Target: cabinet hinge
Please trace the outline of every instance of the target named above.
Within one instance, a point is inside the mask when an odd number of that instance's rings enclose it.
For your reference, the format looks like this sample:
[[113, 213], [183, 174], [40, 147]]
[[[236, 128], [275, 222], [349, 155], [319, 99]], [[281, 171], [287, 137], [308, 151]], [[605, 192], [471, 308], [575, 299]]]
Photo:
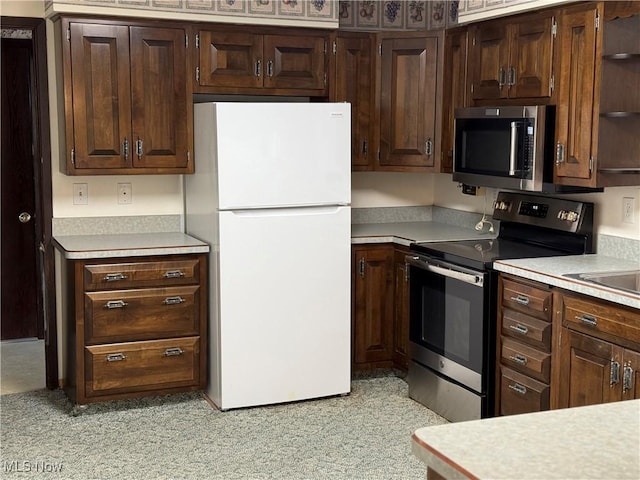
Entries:
[[189, 46], [188, 35], [185, 34], [185, 47], [188, 48]]
[[551, 75], [550, 82], [550, 87], [552, 93], [554, 89], [555, 78], [554, 75]]
[[195, 47], [197, 50], [200, 46], [199, 34], [196, 34], [195, 39]]
[[190, 151], [187, 151], [187, 162], [190, 163]]
[[72, 147], [70, 154], [71, 154], [71, 162], [74, 167], [75, 167], [75, 148]]
[[553, 17], [552, 20], [552, 26], [551, 31], [552, 37], [554, 37], [555, 38], [557, 34], [557, 23], [555, 17]]
[[69, 42], [70, 40], [71, 35], [70, 32], [70, 27], [68, 27], [66, 33], [66, 37]]
[[196, 81], [199, 81], [200, 75], [200, 70], [198, 65], [195, 70]]
[[589, 169], [590, 175], [592, 174], [593, 170], [594, 161], [593, 157], [590, 157], [589, 160]]
[[333, 47], [332, 45], [333, 53], [335, 56], [337, 53], [337, 42], [335, 41], [333, 41]]
[[595, 27], [596, 31], [598, 31], [600, 26], [600, 17], [598, 11], [596, 11], [595, 22]]

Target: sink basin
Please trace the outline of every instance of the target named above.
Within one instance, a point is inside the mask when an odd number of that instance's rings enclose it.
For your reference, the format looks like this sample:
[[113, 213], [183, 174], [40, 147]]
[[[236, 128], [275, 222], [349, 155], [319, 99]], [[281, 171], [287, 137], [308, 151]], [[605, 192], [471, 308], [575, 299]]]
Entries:
[[567, 274], [565, 276], [605, 286], [611, 288], [627, 291], [635, 294], [640, 295], [640, 270], [636, 270], [632, 271], [621, 271], [609, 272], [589, 273]]

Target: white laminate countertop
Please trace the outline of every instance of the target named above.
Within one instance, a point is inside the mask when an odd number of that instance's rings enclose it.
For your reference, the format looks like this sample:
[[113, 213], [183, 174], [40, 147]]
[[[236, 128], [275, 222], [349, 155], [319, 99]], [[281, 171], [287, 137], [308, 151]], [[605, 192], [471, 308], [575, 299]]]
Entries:
[[505, 260], [495, 261], [493, 265], [495, 270], [507, 273], [579, 293], [640, 309], [640, 296], [630, 292], [598, 285], [587, 281], [566, 277], [565, 274], [586, 273], [593, 273], [640, 270], [640, 260], [634, 261], [596, 254]]
[[414, 242], [431, 242], [486, 239], [495, 238], [496, 234], [478, 232], [474, 228], [462, 227], [440, 222], [430, 221], [415, 222], [377, 223], [352, 224], [351, 230], [352, 244], [383, 243], [394, 243], [407, 246]]
[[412, 435], [412, 451], [424, 463], [448, 479], [517, 479], [521, 480], [558, 479], [614, 479], [619, 480], [640, 478], [640, 400], [631, 400], [596, 405], [477, 420], [420, 428]]
[[87, 259], [158, 255], [179, 254], [208, 253], [210, 249], [208, 244], [186, 234], [177, 232], [161, 233], [119, 234], [107, 235], [77, 235], [55, 236], [54, 241], [58, 249], [62, 251], [66, 259]]

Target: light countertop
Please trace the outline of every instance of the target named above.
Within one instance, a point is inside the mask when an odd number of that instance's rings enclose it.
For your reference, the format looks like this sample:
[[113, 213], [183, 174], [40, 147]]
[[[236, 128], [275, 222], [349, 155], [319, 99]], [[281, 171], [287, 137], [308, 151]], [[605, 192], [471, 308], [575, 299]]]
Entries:
[[598, 285], [582, 280], [565, 277], [564, 274], [587, 273], [596, 273], [614, 271], [630, 271], [640, 269], [640, 260], [634, 261], [596, 254], [522, 259], [506, 260], [499, 260], [493, 263], [495, 270], [516, 275], [525, 278], [579, 293], [640, 309], [640, 296], [633, 293]]
[[66, 259], [73, 259], [115, 258], [119, 257], [179, 254], [208, 253], [210, 249], [208, 244], [183, 233], [175, 232], [159, 233], [122, 234], [104, 235], [76, 235], [54, 236], [54, 242]]
[[563, 409], [455, 423], [421, 428], [415, 431], [412, 437], [412, 452], [423, 462], [447, 479], [518, 479], [522, 480], [557, 479], [640, 479], [640, 399], [589, 406]]
[[373, 223], [359, 224], [352, 224], [352, 244], [387, 243], [394, 243], [407, 246], [414, 242], [431, 242], [465, 240], [488, 239], [494, 238], [496, 234], [487, 233], [485, 227], [485, 233], [478, 232], [474, 228], [462, 227], [440, 222], [430, 221], [414, 222]]

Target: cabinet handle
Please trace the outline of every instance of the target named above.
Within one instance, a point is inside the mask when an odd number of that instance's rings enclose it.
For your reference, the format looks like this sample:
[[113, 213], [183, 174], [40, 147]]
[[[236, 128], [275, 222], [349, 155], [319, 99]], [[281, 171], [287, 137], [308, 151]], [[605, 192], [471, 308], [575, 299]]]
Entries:
[[513, 390], [517, 393], [521, 395], [525, 395], [527, 392], [527, 388], [517, 383], [515, 384], [510, 384], [508, 387]]
[[515, 324], [517, 325], [509, 325], [509, 328], [516, 331], [517, 332], [522, 334], [525, 335], [528, 333], [528, 329], [527, 327], [520, 324]]
[[260, 77], [261, 75], [261, 61], [259, 58], [255, 63], [255, 75], [256, 77]]
[[172, 270], [164, 273], [163, 277], [166, 278], [177, 278], [184, 277], [185, 275], [182, 271], [178, 270]]
[[515, 297], [510, 297], [510, 301], [511, 300], [521, 305], [527, 306], [528, 305], [530, 301], [528, 297], [524, 295], [518, 295]]
[[610, 386], [613, 386], [619, 383], [620, 379], [620, 363], [611, 358], [610, 382]]
[[362, 278], [364, 278], [365, 272], [365, 263], [364, 258], [361, 258], [359, 261], [359, 273]]
[[122, 361], [126, 359], [128, 357], [122, 353], [116, 353], [114, 354], [107, 354], [106, 357], [106, 361], [109, 362]]
[[433, 143], [430, 137], [425, 143], [425, 152], [427, 156], [431, 156], [433, 152]]
[[506, 82], [506, 77], [505, 70], [502, 66], [501, 68], [500, 66], [498, 76], [498, 81], [499, 89], [501, 90], [503, 86], [504, 86]]
[[516, 354], [513, 356], [508, 357], [513, 361], [521, 365], [525, 366], [527, 363], [528, 359], [524, 356], [520, 354]]
[[508, 76], [508, 86], [510, 87], [514, 85], [515, 85], [515, 77], [516, 79], [515, 69], [514, 67], [510, 67], [509, 69]]
[[597, 325], [597, 319], [590, 315], [584, 314], [579, 316], [575, 316], [575, 319], [589, 326], [596, 327]]
[[136, 142], [136, 147], [137, 155], [139, 159], [143, 156], [143, 141], [140, 139], [139, 138]]
[[104, 306], [104, 308], [111, 309], [123, 308], [127, 306], [129, 304], [121, 300], [117, 300], [115, 301], [108, 301]]
[[557, 143], [556, 148], [556, 165], [558, 165], [564, 162], [564, 148], [565, 150], [564, 144], [560, 143]]
[[632, 389], [633, 370], [629, 364], [626, 364], [623, 369], [623, 393], [627, 393], [626, 392], [631, 390]]
[[362, 143], [362, 155], [366, 157], [368, 152], [368, 144], [366, 140], [363, 140]]
[[267, 63], [267, 73], [269, 77], [273, 77], [273, 60], [269, 60]]
[[120, 273], [108, 273], [110, 274], [106, 274], [103, 278], [104, 281], [108, 282], [124, 280], [128, 278], [128, 276], [124, 274]]
[[163, 304], [168, 305], [174, 305], [184, 303], [186, 300], [179, 296], [174, 296], [176, 297], [167, 297], [163, 302]]
[[129, 152], [129, 142], [127, 138], [125, 137], [123, 141], [123, 151], [124, 159], [127, 160], [128, 160]]
[[184, 350], [179, 347], [174, 347], [176, 348], [168, 348], [165, 350], [163, 355], [166, 357], [175, 356], [179, 356], [183, 354]]

